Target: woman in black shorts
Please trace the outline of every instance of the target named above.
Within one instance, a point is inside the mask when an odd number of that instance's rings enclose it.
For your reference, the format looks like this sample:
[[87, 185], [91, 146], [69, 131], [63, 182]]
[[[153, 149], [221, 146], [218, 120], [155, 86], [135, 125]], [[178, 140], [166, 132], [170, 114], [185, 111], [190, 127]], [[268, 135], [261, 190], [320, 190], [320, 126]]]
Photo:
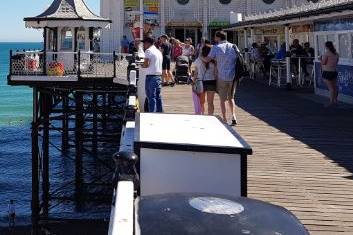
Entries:
[[168, 36], [166, 35], [162, 35], [161, 38], [161, 44], [160, 48], [163, 55], [162, 69], [163, 71], [163, 84], [165, 85], [169, 85], [173, 86], [175, 83], [173, 75], [171, 71], [171, 55], [172, 47], [168, 40]]
[[212, 61], [208, 63], [206, 63], [201, 59], [207, 57], [211, 50], [211, 45], [207, 44], [202, 47], [200, 57], [196, 59], [194, 63], [197, 70], [197, 79], [199, 79], [203, 81], [203, 94], [199, 94], [202, 108], [203, 111], [204, 109], [203, 107], [207, 96], [208, 114], [209, 115], [214, 115], [214, 99], [217, 88], [216, 85], [216, 73], [217, 75], [215, 61]]
[[330, 103], [326, 106], [337, 105], [338, 93], [337, 79], [338, 75], [337, 70], [337, 65], [339, 60], [339, 56], [332, 42], [328, 40], [325, 44], [326, 51], [324, 55], [323, 55], [321, 59], [322, 73], [322, 77], [329, 90], [330, 94]]

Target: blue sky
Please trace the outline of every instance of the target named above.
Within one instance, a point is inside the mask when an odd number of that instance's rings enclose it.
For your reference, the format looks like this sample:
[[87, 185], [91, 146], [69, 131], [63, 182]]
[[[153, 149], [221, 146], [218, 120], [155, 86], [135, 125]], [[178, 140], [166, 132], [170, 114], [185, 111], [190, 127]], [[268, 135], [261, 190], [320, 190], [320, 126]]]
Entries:
[[[42, 34], [40, 30], [30, 29], [25, 29], [23, 18], [26, 17], [36, 16], [42, 12], [51, 4], [53, 0], [0, 0], [0, 7], [1, 11], [0, 18], [0, 42], [38, 42], [42, 41]], [[99, 10], [100, 0], [85, 0], [85, 1], [92, 11], [99, 14]]]

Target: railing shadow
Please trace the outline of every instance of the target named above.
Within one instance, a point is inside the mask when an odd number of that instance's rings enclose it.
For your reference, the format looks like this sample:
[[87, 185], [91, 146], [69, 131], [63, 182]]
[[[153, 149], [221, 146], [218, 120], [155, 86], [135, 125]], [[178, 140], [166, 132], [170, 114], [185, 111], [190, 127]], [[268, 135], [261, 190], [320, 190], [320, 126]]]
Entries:
[[269, 87], [255, 81], [250, 80], [246, 80], [241, 85], [237, 93], [237, 105], [252, 115], [258, 118], [279, 130], [298, 140], [312, 148], [320, 152], [346, 170], [353, 173], [353, 105], [340, 105], [335, 108], [325, 108], [323, 104], [317, 101], [322, 101], [321, 97], [317, 97], [310, 93], [305, 93]]

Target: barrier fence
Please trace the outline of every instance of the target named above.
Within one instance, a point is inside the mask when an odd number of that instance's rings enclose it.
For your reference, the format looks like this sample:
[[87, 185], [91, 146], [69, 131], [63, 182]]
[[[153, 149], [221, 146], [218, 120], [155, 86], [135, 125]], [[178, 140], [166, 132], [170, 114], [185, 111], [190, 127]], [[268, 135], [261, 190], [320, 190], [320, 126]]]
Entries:
[[122, 78], [127, 78], [128, 68], [129, 62], [133, 55], [113, 52], [109, 53], [83, 52], [80, 51], [76, 52], [47, 52], [36, 50], [30, 51], [10, 51], [10, 76], [57, 76], [55, 77], [76, 76], [79, 78], [113, 78], [117, 77]]

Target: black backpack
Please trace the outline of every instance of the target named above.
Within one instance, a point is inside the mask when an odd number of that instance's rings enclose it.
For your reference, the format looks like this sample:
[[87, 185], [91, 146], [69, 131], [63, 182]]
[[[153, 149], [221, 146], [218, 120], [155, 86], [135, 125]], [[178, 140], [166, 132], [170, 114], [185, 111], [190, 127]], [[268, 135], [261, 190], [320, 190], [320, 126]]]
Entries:
[[235, 80], [239, 80], [243, 77], [245, 77], [249, 76], [249, 73], [248, 68], [245, 62], [244, 56], [242, 55], [240, 51], [236, 45], [233, 45], [233, 49], [234, 49], [237, 55], [236, 64]]

